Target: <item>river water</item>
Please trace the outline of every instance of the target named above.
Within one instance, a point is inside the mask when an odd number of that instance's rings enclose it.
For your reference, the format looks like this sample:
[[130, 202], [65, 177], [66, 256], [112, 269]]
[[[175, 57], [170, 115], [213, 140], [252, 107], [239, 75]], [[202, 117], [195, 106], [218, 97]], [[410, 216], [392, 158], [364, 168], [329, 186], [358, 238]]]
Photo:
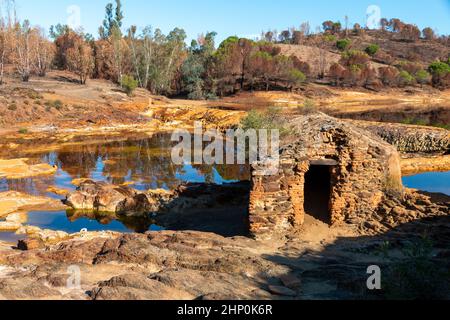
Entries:
[[[57, 173], [53, 176], [38, 177], [14, 180], [0, 179], [0, 192], [11, 190], [59, 199], [64, 198], [47, 191], [50, 186], [71, 190], [76, 188], [72, 181], [78, 178], [90, 178], [96, 181], [103, 181], [113, 184], [133, 183], [131, 187], [142, 191], [155, 188], [172, 189], [185, 182], [203, 182], [220, 184], [230, 182], [249, 180], [249, 167], [240, 165], [222, 165], [210, 166], [174, 165], [169, 157], [173, 144], [170, 140], [170, 136], [163, 134], [158, 134], [151, 137], [130, 137], [120, 141], [94, 142], [85, 142], [74, 145], [69, 145], [50, 151], [31, 151], [8, 155], [12, 158], [24, 157], [29, 158], [31, 163], [47, 163], [58, 167]], [[127, 219], [101, 214], [82, 215], [69, 211], [61, 211], [51, 212], [40, 211], [29, 213], [28, 224], [45, 229], [60, 230], [73, 233], [85, 228], [91, 231], [109, 230], [123, 232], [144, 232], [148, 230], [160, 230], [161, 228], [148, 219]], [[450, 195], [450, 172], [437, 173], [437, 172], [404, 177], [403, 181], [405, 186], [425, 191], [442, 193]], [[10, 232], [0, 232], [0, 240], [11, 241], [16, 241], [22, 237]]]

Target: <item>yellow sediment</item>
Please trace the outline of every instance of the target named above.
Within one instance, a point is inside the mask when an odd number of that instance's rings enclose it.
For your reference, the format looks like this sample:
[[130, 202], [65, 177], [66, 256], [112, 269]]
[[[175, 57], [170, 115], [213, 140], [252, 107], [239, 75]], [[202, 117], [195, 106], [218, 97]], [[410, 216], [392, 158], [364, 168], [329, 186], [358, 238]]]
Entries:
[[42, 210], [57, 210], [65, 208], [60, 201], [44, 197], [40, 197], [29, 195], [23, 193], [12, 191], [0, 193], [0, 218], [3, 218], [7, 216], [12, 213], [28, 211], [34, 208]]
[[56, 172], [57, 168], [49, 165], [50, 164], [39, 164], [31, 165], [27, 164], [28, 159], [21, 158], [23, 159], [0, 160], [0, 178], [14, 179], [18, 179], [37, 176], [44, 175], [50, 175]]
[[403, 175], [410, 175], [428, 172], [443, 172], [450, 171], [450, 154], [445, 156], [425, 157], [409, 158], [401, 159], [401, 166]]

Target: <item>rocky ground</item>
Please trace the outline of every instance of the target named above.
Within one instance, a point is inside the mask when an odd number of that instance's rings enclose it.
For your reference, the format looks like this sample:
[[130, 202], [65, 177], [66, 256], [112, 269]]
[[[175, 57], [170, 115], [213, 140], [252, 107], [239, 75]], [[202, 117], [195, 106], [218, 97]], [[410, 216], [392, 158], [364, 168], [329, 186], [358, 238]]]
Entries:
[[[227, 193], [216, 189], [203, 189], [201, 197], [193, 187], [167, 194], [152, 193], [144, 204], [146, 210], [157, 202], [157, 208], [174, 213], [160, 216], [161, 222], [175, 231], [150, 232], [145, 234], [83, 233], [73, 235], [23, 226], [23, 213], [35, 208], [50, 210], [67, 208], [57, 201], [11, 192], [0, 194], [0, 227], [30, 235], [29, 239], [18, 244], [0, 243], [0, 299], [317, 299], [450, 298], [449, 284], [450, 256], [450, 199], [444, 195], [423, 195], [409, 190], [403, 199], [387, 199], [369, 219], [359, 220], [357, 215], [342, 225], [331, 227], [309, 216], [303, 230], [286, 238], [260, 242], [246, 237], [245, 208], [233, 202]], [[386, 113], [409, 110], [415, 115], [423, 114], [425, 109], [437, 115], [448, 115], [449, 92], [355, 92], [311, 86], [301, 95], [286, 93], [246, 93], [212, 102], [175, 100], [152, 96], [139, 90], [134, 98], [129, 98], [109, 83], [95, 80], [82, 87], [68, 81], [66, 75], [55, 72], [45, 79], [37, 79], [26, 85], [11, 82], [2, 88], [4, 97], [0, 102], [0, 156], [9, 159], [16, 154], [38, 149], [54, 150], [63, 145], [82, 144], [86, 139], [104, 141], [121, 139], [126, 133], [143, 134], [183, 127], [190, 128], [194, 120], [222, 129], [236, 126], [250, 108], [265, 108], [272, 105], [285, 107], [286, 114], [297, 114], [307, 97], [316, 99], [318, 107], [331, 114], [349, 118], [386, 107]], [[395, 125], [395, 129], [367, 122], [363, 123], [409, 153], [403, 162], [403, 169], [409, 173], [431, 170], [448, 170], [448, 130]], [[0, 160], [0, 176], [47, 174], [56, 170], [39, 164], [31, 164], [22, 158], [7, 162]], [[376, 292], [366, 290], [367, 266], [376, 264], [383, 268], [383, 290]], [[142, 198], [121, 185], [119, 194], [113, 193], [118, 206], [124, 194], [140, 206]], [[191, 210], [193, 198], [204, 202], [199, 210]], [[383, 120], [398, 122], [405, 120], [394, 115]], [[438, 153], [433, 156], [415, 153], [431, 151]], [[209, 208], [212, 202], [222, 204], [219, 208]], [[364, 120], [374, 120], [375, 115], [371, 114]], [[65, 195], [67, 190], [52, 190]], [[423, 139], [423, 134], [429, 136], [433, 139]], [[81, 283], [77, 284], [78, 270]]]
[[[285, 238], [266, 241], [256, 241], [244, 236], [222, 237], [217, 232], [226, 221], [217, 220], [215, 225], [209, 224], [211, 232], [189, 231], [162, 231], [143, 234], [87, 233], [60, 236], [43, 231], [36, 232], [27, 241], [19, 243], [18, 249], [0, 244], [0, 298], [9, 299], [265, 299], [373, 299], [396, 298], [450, 298], [449, 252], [450, 242], [450, 197], [425, 195], [409, 190], [403, 199], [394, 198], [385, 200], [377, 212], [367, 219], [359, 220], [357, 216], [342, 225], [331, 227], [309, 216], [302, 230]], [[383, 271], [383, 290], [376, 292], [366, 290], [367, 268], [371, 265], [379, 265]], [[205, 215], [188, 215], [186, 209], [167, 212], [166, 220], [179, 221], [189, 217], [192, 225], [205, 225]], [[183, 208], [191, 201], [204, 201], [209, 191], [205, 191], [204, 200], [189, 197], [196, 190], [195, 186], [191, 188], [182, 187], [178, 192]], [[227, 192], [216, 192], [226, 199]], [[207, 214], [212, 215], [218, 211], [206, 210]], [[225, 206], [230, 212], [234, 207]]]

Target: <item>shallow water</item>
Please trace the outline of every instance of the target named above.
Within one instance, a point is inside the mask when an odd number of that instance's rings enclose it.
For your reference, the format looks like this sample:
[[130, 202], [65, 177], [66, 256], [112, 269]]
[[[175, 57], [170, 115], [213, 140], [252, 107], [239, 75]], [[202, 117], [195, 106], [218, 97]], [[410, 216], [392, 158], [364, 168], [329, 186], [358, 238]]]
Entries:
[[450, 171], [448, 172], [433, 172], [404, 177], [403, 182], [406, 187], [434, 193], [442, 193], [450, 196]]
[[[159, 134], [149, 138], [141, 138], [131, 137], [123, 141], [107, 142], [100, 143], [96, 142], [65, 146], [55, 151], [16, 153], [7, 155], [11, 158], [29, 158], [31, 163], [47, 163], [58, 167], [57, 173], [53, 176], [36, 177], [16, 180], [0, 179], [0, 192], [11, 190], [59, 199], [64, 197], [46, 191], [51, 186], [63, 189], [75, 190], [76, 186], [72, 184], [72, 179], [83, 178], [90, 178], [96, 181], [102, 181], [113, 184], [134, 183], [129, 186], [141, 191], [160, 188], [170, 190], [185, 182], [203, 182], [220, 184], [239, 181], [248, 180], [249, 176], [248, 166], [236, 165], [199, 166], [187, 165], [174, 165], [171, 160], [171, 149], [174, 144], [170, 140], [170, 136], [165, 134]], [[77, 215], [70, 211], [44, 212], [29, 212], [28, 225], [37, 226], [44, 229], [60, 230], [72, 233], [85, 228], [91, 231], [100, 231], [104, 230], [124, 232], [142, 232], [161, 229], [150, 221], [129, 221], [113, 216]], [[0, 240], [15, 241], [22, 238], [10, 233], [0, 233]]]
[[[169, 157], [173, 144], [170, 140], [170, 136], [165, 134], [159, 134], [150, 138], [134, 137], [125, 138], [121, 141], [85, 142], [81, 144], [62, 147], [55, 151], [27, 152], [18, 152], [7, 155], [11, 158], [27, 157], [33, 163], [40, 163], [44, 162], [59, 167], [56, 175], [15, 180], [0, 179], [0, 192], [12, 190], [59, 199], [64, 198], [47, 191], [48, 187], [52, 186], [64, 189], [75, 190], [76, 186], [72, 184], [72, 179], [83, 178], [88, 178], [113, 184], [133, 183], [131, 187], [140, 190], [144, 190], [160, 188], [165, 189], [172, 189], [184, 182], [204, 182], [221, 184], [249, 179], [249, 166], [230, 165], [208, 166], [174, 165]], [[38, 226], [43, 229], [60, 230], [72, 233], [85, 229], [92, 231], [144, 232], [148, 230], [158, 230], [163, 229], [149, 219], [130, 219], [107, 215], [88, 213], [81, 214], [70, 211], [62, 211], [50, 212], [41, 211], [29, 213], [28, 225]], [[450, 195], [450, 172], [436, 172], [416, 175], [403, 178], [404, 186], [430, 192], [436, 192]], [[0, 232], [0, 240], [15, 242], [23, 237], [10, 232]]]

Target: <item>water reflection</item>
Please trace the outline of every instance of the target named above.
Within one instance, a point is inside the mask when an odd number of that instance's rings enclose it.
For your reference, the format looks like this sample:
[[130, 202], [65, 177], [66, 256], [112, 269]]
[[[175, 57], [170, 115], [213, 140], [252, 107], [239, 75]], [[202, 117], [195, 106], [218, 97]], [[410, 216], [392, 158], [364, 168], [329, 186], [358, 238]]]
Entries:
[[[47, 191], [49, 187], [72, 190], [76, 188], [72, 181], [79, 178], [88, 178], [113, 184], [133, 183], [132, 187], [141, 191], [155, 188], [173, 189], [184, 182], [200, 182], [220, 184], [230, 182], [249, 180], [249, 167], [245, 165], [174, 165], [171, 160], [171, 149], [174, 144], [170, 140], [170, 135], [164, 134], [158, 134], [148, 138], [141, 138], [132, 137], [118, 141], [95, 142], [64, 146], [55, 151], [39, 152], [29, 152], [21, 154], [13, 154], [9, 157], [25, 157], [30, 159], [30, 163], [46, 163], [57, 166], [58, 170], [55, 175], [14, 180], [0, 179], [0, 192], [12, 190], [40, 196], [46, 196], [58, 199], [63, 197]], [[78, 232], [84, 228], [93, 231], [109, 230], [123, 232], [144, 232], [150, 229], [158, 228], [149, 220], [139, 220], [100, 214], [68, 211], [69, 212], [33, 212], [29, 214], [28, 224], [48, 229], [70, 232]], [[2, 233], [0, 239], [5, 239], [14, 236]]]
[[30, 212], [28, 215], [28, 224], [39, 227], [42, 229], [61, 230], [70, 233], [76, 233], [83, 229], [86, 229], [90, 231], [101, 231], [105, 230], [121, 232], [135, 232], [142, 233], [151, 230], [161, 230], [162, 228], [153, 224], [153, 222], [149, 219], [124, 217], [111, 214], [74, 211], [42, 212], [38, 211], [36, 212]]
[[133, 187], [139, 190], [144, 190], [160, 188], [165, 189], [173, 189], [183, 182], [193, 182], [220, 183], [249, 180], [249, 167], [244, 165], [219, 165], [215, 166], [201, 165], [174, 165], [170, 158], [171, 148], [173, 144], [170, 140], [170, 136], [166, 134], [159, 134], [150, 138], [144, 139], [130, 139], [125, 141], [109, 142], [102, 144], [87, 144], [64, 147], [57, 151], [45, 153], [25, 154], [19, 156], [30, 158], [30, 161], [35, 163], [44, 162], [59, 168], [54, 176], [14, 180], [0, 179], [0, 191], [13, 190], [24, 192], [36, 195], [49, 195], [47, 191], [49, 186], [67, 189], [75, 189], [72, 180], [79, 178], [91, 178], [97, 181], [103, 181], [113, 184], [122, 184], [130, 182], [134, 183]]

